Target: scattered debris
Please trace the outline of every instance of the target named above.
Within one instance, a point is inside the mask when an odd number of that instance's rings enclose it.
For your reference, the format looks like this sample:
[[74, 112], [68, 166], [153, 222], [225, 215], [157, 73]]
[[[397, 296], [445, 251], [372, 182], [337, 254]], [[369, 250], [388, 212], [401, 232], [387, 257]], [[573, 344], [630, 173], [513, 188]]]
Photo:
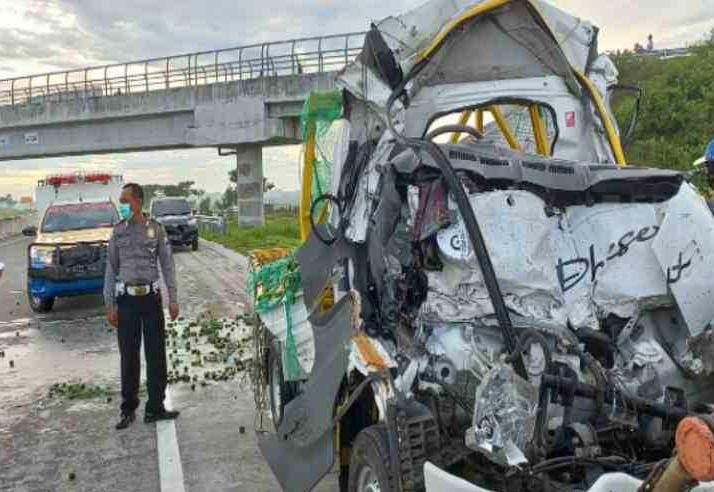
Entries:
[[109, 403], [112, 401], [111, 395], [116, 393], [107, 387], [79, 382], [64, 382], [62, 383], [56, 383], [50, 386], [48, 393], [49, 398], [58, 398], [70, 400], [79, 400], [99, 398], [106, 398], [106, 402]]
[[210, 382], [228, 381], [235, 378], [245, 367], [246, 360], [249, 358], [248, 339], [249, 328], [243, 320], [247, 318], [240, 314], [235, 319], [221, 318], [214, 318], [207, 315], [192, 319], [180, 318], [167, 324], [167, 349], [170, 368], [168, 375], [169, 384], [183, 383], [190, 384], [194, 392], [198, 383], [203, 388]]

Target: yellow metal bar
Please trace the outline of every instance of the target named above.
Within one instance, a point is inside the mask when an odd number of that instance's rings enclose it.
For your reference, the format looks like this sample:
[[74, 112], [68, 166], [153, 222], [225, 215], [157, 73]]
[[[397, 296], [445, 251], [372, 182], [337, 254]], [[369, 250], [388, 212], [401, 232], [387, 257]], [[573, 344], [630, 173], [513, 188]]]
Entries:
[[587, 76], [576, 70], [571, 69], [580, 82], [588, 91], [597, 109], [606, 132], [614, 156], [617, 163], [622, 166], [627, 166], [626, 160], [620, 139], [611, 120], [604, 103], [597, 89]]
[[477, 109], [475, 112], [475, 126], [476, 130], [477, 130], [483, 134], [484, 130], [484, 113], [482, 109]]
[[487, 0], [472, 7], [448, 23], [437, 35], [426, 48], [419, 53], [416, 58], [416, 64], [430, 56], [439, 46], [452, 30], [458, 27], [463, 23], [475, 17], [493, 10], [511, 2], [513, 0]]
[[546, 156], [550, 155], [547, 132], [543, 119], [541, 116], [539, 107], [535, 104], [533, 104], [528, 107], [533, 132], [536, 143], [537, 150], [539, 154]]
[[[458, 124], [461, 125], [466, 125], [472, 113], [469, 109], [461, 113]], [[459, 138], [462, 133], [456, 132], [451, 135], [450, 139], [450, 143], [458, 143]]]
[[[512, 0], [487, 0], [472, 7], [448, 23], [420, 53], [415, 57], [415, 63], [421, 62], [433, 54], [448, 35], [462, 24], [480, 15], [487, 13], [514, 1]], [[620, 139], [614, 127], [600, 95], [590, 80], [571, 65], [570, 68], [580, 82], [588, 91], [597, 109], [606, 131], [609, 143], [616, 161], [619, 165], [626, 165], [626, 160]], [[543, 24], [550, 32], [554, 39], [558, 39], [548, 25], [537, 6], [531, 0], [527, 0], [528, 3]]]
[[489, 107], [489, 111], [491, 112], [496, 122], [510, 147], [515, 150], [521, 150], [522, 148], [499, 107], [494, 105]]
[[314, 121], [308, 121], [306, 128], [307, 135], [305, 140], [304, 157], [302, 176], [299, 220], [300, 236], [302, 241], [307, 240], [311, 231], [310, 213], [312, 204], [312, 188], [315, 158], [316, 138], [316, 126]]

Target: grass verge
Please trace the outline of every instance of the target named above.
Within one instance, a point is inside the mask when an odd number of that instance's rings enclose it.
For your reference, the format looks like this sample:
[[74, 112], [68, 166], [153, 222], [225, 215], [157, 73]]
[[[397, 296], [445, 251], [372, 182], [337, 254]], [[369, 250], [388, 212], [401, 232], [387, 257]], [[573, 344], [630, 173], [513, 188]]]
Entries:
[[296, 214], [276, 212], [265, 216], [265, 225], [261, 227], [248, 227], [238, 226], [235, 221], [230, 221], [227, 227], [226, 234], [213, 233], [208, 231], [202, 231], [200, 234], [202, 238], [215, 242], [243, 254], [247, 254], [252, 250], [257, 249], [279, 247], [296, 247], [300, 244], [298, 222]]

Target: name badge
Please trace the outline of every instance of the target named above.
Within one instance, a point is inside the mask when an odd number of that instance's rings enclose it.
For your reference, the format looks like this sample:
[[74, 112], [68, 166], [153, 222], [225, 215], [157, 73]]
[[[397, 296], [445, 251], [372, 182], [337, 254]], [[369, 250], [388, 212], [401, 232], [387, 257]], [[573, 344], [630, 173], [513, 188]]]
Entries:
[[149, 226], [147, 226], [147, 237], [150, 239], [154, 239], [155, 237], [155, 231], [153, 227]]

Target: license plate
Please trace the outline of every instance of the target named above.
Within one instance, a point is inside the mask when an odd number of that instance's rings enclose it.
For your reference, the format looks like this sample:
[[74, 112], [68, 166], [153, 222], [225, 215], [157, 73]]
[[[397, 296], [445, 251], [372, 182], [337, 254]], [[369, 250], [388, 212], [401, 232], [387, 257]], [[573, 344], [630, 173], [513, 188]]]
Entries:
[[71, 273], [79, 274], [88, 273], [100, 273], [102, 266], [98, 264], [87, 265], [79, 264], [66, 268]]

